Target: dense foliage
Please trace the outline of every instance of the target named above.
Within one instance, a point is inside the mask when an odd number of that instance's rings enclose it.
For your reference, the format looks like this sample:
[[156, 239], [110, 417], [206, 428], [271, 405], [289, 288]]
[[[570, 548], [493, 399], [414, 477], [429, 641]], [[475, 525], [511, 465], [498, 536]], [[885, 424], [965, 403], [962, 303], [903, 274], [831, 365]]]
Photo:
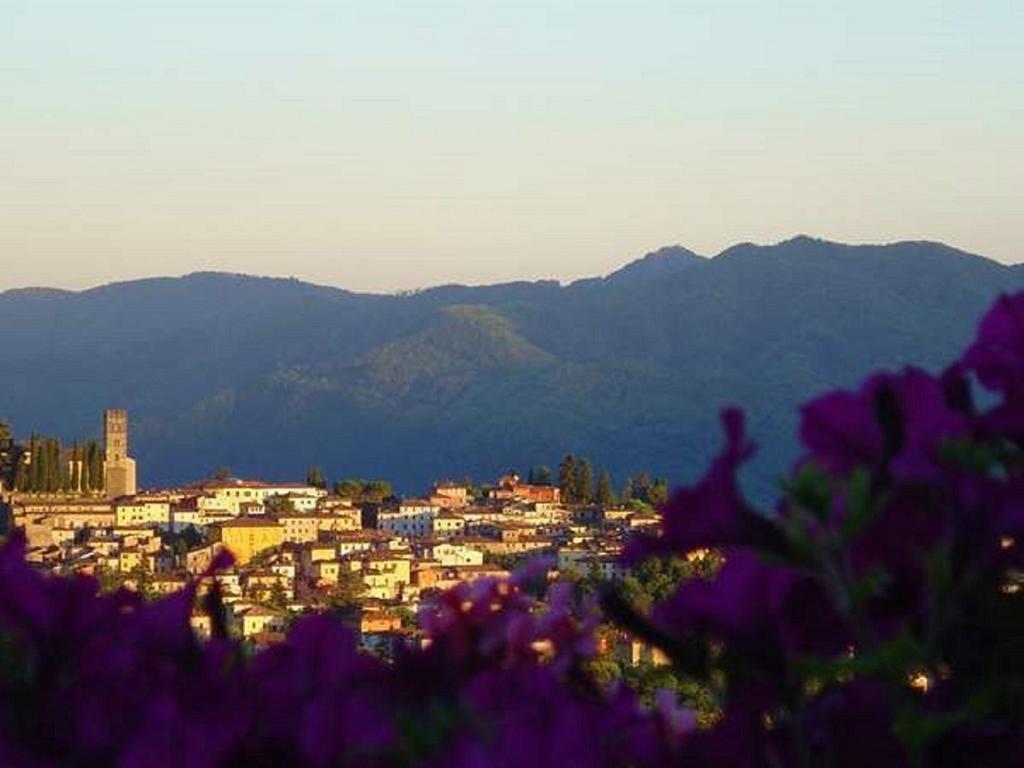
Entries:
[[379, 503], [394, 496], [394, 492], [390, 483], [385, 480], [344, 479], [333, 483], [333, 493], [337, 496], [359, 502]]
[[92, 493], [102, 490], [104, 480], [102, 452], [96, 440], [88, 440], [81, 446], [77, 441], [69, 447], [62, 445], [58, 438], [43, 438], [32, 434], [26, 446], [11, 445], [9, 454], [0, 470], [10, 477], [0, 477], [7, 485], [21, 492], [49, 494], [72, 492]]
[[[602, 468], [598, 471], [596, 484], [594, 479], [595, 470], [589, 459], [571, 453], [564, 456], [559, 466], [558, 485], [562, 502], [573, 504], [582, 504], [595, 503], [610, 505], [617, 501], [610, 474], [607, 469]], [[549, 484], [550, 474], [545, 466], [529, 472], [530, 481], [542, 485]], [[628, 478], [623, 490], [623, 500], [633, 497], [634, 478]], [[640, 477], [646, 478], [648, 486], [651, 486], [650, 474], [645, 472]], [[646, 503], [655, 503], [653, 499], [643, 498]]]
[[[1017, 582], [1024, 531], [1024, 294], [1000, 300], [984, 319], [977, 338], [961, 359], [937, 377], [916, 369], [871, 376], [858, 391], [828, 393], [803, 407], [800, 435], [805, 451], [771, 513], [755, 510], [738, 489], [736, 473], [754, 452], [738, 410], [723, 414], [727, 445], [700, 482], [677, 493], [664, 508], [661, 535], [635, 539], [626, 552], [650, 608], [630, 602], [628, 589], [604, 594], [605, 617], [669, 653], [673, 678], [697, 686], [711, 698], [719, 714], [700, 723], [670, 695], [654, 695], [647, 704], [626, 684], [604, 685], [593, 660], [598, 613], [573, 600], [570, 584], [554, 585], [541, 603], [534, 597], [537, 572], [526, 569], [509, 582], [484, 580], [454, 588], [420, 616], [430, 645], [400, 650], [391, 664], [358, 652], [351, 632], [327, 616], [298, 621], [285, 643], [249, 658], [225, 634], [215, 585], [205, 601], [213, 618], [215, 640], [199, 643], [187, 625], [197, 586], [150, 605], [125, 592], [98, 597], [92, 580], [47, 578], [28, 569], [16, 540], [0, 552], [0, 764], [32, 766], [256, 766], [285, 765], [336, 766], [722, 766], [740, 768], [819, 766], [1003, 766], [1024, 764], [1024, 595]], [[722, 564], [675, 587], [662, 582], [684, 555], [707, 550], [718, 552]], [[668, 558], [667, 568], [639, 565], [651, 559]], [[622, 676], [641, 684], [646, 671]]]

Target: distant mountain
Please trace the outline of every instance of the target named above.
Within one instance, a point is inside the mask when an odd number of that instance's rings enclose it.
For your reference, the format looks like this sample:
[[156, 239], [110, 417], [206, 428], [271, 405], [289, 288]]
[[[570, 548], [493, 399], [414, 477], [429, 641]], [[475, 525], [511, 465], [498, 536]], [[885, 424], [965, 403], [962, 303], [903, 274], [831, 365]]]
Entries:
[[708, 259], [677, 246], [654, 252], [605, 277], [562, 286], [551, 281], [475, 287], [445, 286], [401, 296], [367, 295], [287, 280], [208, 273], [121, 283], [81, 292], [37, 290], [0, 293], [0, 411], [22, 436], [33, 430], [72, 438], [98, 434], [100, 410], [111, 405], [129, 408], [142, 483], [157, 486], [193, 479], [227, 464], [239, 475], [294, 479], [317, 463], [331, 476], [386, 476], [411, 493], [435, 478], [471, 476], [483, 481], [512, 466], [555, 465], [566, 451], [588, 456], [621, 483], [628, 474], [647, 468], [676, 482], [694, 477], [718, 446], [717, 411], [729, 403], [746, 406], [762, 454], [748, 476], [752, 488], [762, 492], [796, 455], [792, 436], [799, 402], [829, 387], [854, 385], [873, 368], [915, 364], [938, 370], [967, 342], [981, 313], [998, 293], [1024, 287], [1024, 271], [936, 243], [911, 242], [882, 246], [849, 246], [801, 236], [769, 247], [742, 243]]
[[707, 260], [682, 246], [670, 246], [662, 248], [626, 265], [605, 278], [606, 282], [621, 285], [646, 282], [655, 279], [664, 278], [676, 275]]

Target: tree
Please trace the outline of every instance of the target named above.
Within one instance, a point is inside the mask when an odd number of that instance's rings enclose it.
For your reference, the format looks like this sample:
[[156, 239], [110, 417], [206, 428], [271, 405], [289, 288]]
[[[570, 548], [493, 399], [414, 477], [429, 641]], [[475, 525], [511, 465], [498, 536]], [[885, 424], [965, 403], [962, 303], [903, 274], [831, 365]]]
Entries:
[[535, 468], [531, 471], [533, 477], [532, 484], [540, 486], [551, 486], [552, 477], [551, 470], [546, 466], [542, 465]]
[[201, 546], [205, 541], [204, 534], [203, 536], [194, 525], [189, 524], [180, 532], [180, 536], [187, 546], [189, 550]]
[[655, 506], [667, 500], [668, 491], [667, 482], [662, 479], [653, 480], [649, 472], [645, 471], [628, 479], [622, 495], [623, 502], [636, 501], [648, 505]]
[[590, 503], [594, 497], [593, 469], [589, 460], [584, 458], [576, 465], [575, 488], [575, 498], [578, 503]]
[[355, 479], [347, 479], [336, 481], [333, 486], [333, 494], [339, 497], [354, 500], [358, 500], [362, 497], [363, 482]]
[[279, 610], [287, 610], [289, 602], [286, 592], [280, 582], [276, 582], [270, 587], [269, 596], [266, 602], [270, 606]]
[[330, 587], [326, 592], [326, 601], [329, 612], [341, 616], [348, 616], [357, 611], [360, 605], [360, 599], [367, 588], [361, 574], [345, 568], [340, 571], [337, 585]]
[[335, 482], [333, 488], [334, 494], [340, 497], [362, 502], [373, 502], [378, 503], [394, 496], [393, 489], [390, 483], [384, 480], [374, 480], [368, 481], [361, 479], [354, 479], [350, 478]]
[[14, 482], [14, 486], [18, 492], [24, 492], [28, 491], [29, 479], [28, 467], [20, 456], [15, 470]]
[[322, 489], [326, 489], [327, 485], [322, 469], [318, 466], [313, 466], [308, 471], [306, 477], [306, 483], [310, 486]]
[[46, 450], [46, 489], [48, 493], [53, 493], [61, 489], [62, 476], [60, 464], [60, 445], [58, 440], [54, 438], [47, 439]]
[[577, 484], [576, 477], [576, 458], [571, 454], [567, 454], [560, 463], [559, 472], [559, 484], [562, 500], [566, 503], [573, 503], [577, 500], [576, 493]]
[[90, 472], [90, 464], [83, 451], [80, 461], [80, 465], [79, 490], [84, 494], [88, 494], [92, 489], [92, 482]]
[[371, 480], [364, 486], [364, 500], [378, 503], [394, 497], [393, 489], [390, 483], [385, 480]]
[[293, 501], [285, 495], [272, 495], [267, 498], [265, 502], [265, 507], [268, 512], [275, 514], [285, 514], [294, 513], [295, 509]]
[[611, 479], [607, 470], [602, 469], [599, 476], [596, 495], [598, 503], [602, 505], [611, 505], [615, 503], [614, 493]]
[[694, 712], [697, 722], [703, 727], [710, 727], [721, 718], [721, 709], [716, 703], [711, 689], [707, 686], [688, 680], [680, 679], [671, 665], [654, 665], [646, 661], [633, 665], [625, 665], [621, 668], [622, 678], [640, 697], [649, 706], [653, 705], [660, 691], [672, 691], [678, 700]]
[[99, 491], [103, 490], [104, 483], [103, 462], [102, 454], [96, 441], [90, 439], [87, 449], [87, 454], [89, 469], [89, 488], [93, 491]]
[[103, 568], [98, 575], [98, 579], [100, 590], [105, 593], [109, 592], [113, 592], [121, 588], [124, 583], [124, 576], [115, 568]]
[[659, 478], [654, 481], [649, 494], [649, 503], [653, 506], [662, 506], [668, 501], [669, 493], [667, 480]]
[[174, 553], [176, 562], [180, 565], [184, 563], [188, 550], [188, 546], [183, 538], [176, 538], [171, 548]]
[[137, 566], [129, 572], [126, 580], [132, 584], [136, 592], [145, 599], [153, 597], [152, 586], [152, 577], [144, 567]]
[[38, 492], [43, 487], [42, 468], [43, 462], [40, 442], [37, 435], [33, 434], [30, 438], [29, 455], [30, 464], [29, 469], [28, 485], [27, 489], [31, 492]]
[[231, 477], [231, 471], [229, 467], [221, 465], [216, 471], [214, 475], [214, 479], [221, 481], [226, 480]]
[[633, 477], [628, 475], [624, 484], [622, 491], [619, 497], [621, 503], [625, 504], [629, 504], [632, 500]]
[[622, 678], [622, 672], [620, 664], [612, 658], [599, 656], [584, 662], [584, 665], [589, 674], [593, 677], [594, 681], [603, 687], [608, 687]]
[[81, 459], [78, 444], [76, 440], [72, 445], [71, 460], [70, 489], [75, 492], [80, 492], [82, 489], [82, 474]]
[[71, 468], [68, 461], [67, 461], [62, 458], [59, 465], [60, 483], [60, 488], [62, 492], [68, 492], [72, 490]]

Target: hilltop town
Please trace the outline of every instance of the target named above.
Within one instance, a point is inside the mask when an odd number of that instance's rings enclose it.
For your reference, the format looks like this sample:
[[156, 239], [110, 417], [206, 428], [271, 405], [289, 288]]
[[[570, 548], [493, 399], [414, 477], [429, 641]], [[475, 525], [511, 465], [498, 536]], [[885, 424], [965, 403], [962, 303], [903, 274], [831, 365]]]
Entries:
[[[397, 643], [418, 642], [415, 612], [450, 586], [485, 576], [506, 577], [514, 566], [543, 555], [549, 564], [548, 578], [609, 579], [623, 575], [617, 557], [630, 532], [658, 521], [640, 486], [628, 503], [613, 503], [605, 476], [595, 486], [589, 466], [561, 467], [561, 479], [542, 468], [525, 481], [512, 471], [484, 487], [440, 479], [419, 498], [398, 498], [386, 482], [340, 481], [329, 490], [320, 470], [312, 469], [305, 482], [271, 483], [233, 477], [226, 471], [186, 487], [140, 491], [136, 486], [136, 465], [129, 452], [128, 418], [124, 410], [105, 411], [103, 446], [63, 446], [36, 439], [18, 445], [8, 433], [0, 435], [0, 508], [5, 512], [4, 528], [23, 531], [31, 564], [56, 574], [90, 574], [106, 589], [124, 587], [152, 597], [173, 593], [201, 575], [223, 548], [234, 554], [234, 567], [218, 574], [230, 631], [258, 648], [279, 641], [294, 617], [329, 610], [354, 625], [366, 648], [389, 655]], [[211, 633], [210, 617], [197, 608], [192, 621], [200, 636]], [[633, 644], [622, 651], [632, 660], [644, 652]]]

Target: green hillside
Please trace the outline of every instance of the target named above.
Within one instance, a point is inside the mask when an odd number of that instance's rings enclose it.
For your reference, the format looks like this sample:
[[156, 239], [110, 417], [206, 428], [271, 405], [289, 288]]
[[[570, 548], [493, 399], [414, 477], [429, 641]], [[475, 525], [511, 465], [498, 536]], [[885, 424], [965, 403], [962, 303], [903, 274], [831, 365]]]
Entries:
[[773, 246], [739, 245], [707, 260], [679, 247], [663, 249], [611, 275], [561, 286], [551, 281], [475, 287], [446, 286], [403, 296], [364, 295], [293, 281], [215, 274], [136, 281], [81, 292], [19, 291], [0, 294], [0, 411], [22, 435], [32, 430], [74, 438], [97, 434], [100, 410], [114, 405], [129, 408], [143, 484], [162, 485], [196, 478], [223, 464], [242, 474], [274, 478], [299, 478], [309, 464], [321, 464], [329, 475], [387, 476], [411, 492], [436, 477], [472, 475], [484, 480], [511, 466], [553, 465], [570, 450], [610, 468], [618, 481], [643, 468], [680, 480], [694, 475], [717, 446], [716, 412], [726, 404], [744, 404], [762, 451], [749, 482], [762, 489], [795, 455], [792, 439], [796, 405], [823, 388], [853, 384], [873, 368], [913, 363], [935, 369], [951, 358], [972, 334], [975, 320], [997, 294], [1024, 285], [1022, 271], [932, 242], [855, 247], [800, 237]]

